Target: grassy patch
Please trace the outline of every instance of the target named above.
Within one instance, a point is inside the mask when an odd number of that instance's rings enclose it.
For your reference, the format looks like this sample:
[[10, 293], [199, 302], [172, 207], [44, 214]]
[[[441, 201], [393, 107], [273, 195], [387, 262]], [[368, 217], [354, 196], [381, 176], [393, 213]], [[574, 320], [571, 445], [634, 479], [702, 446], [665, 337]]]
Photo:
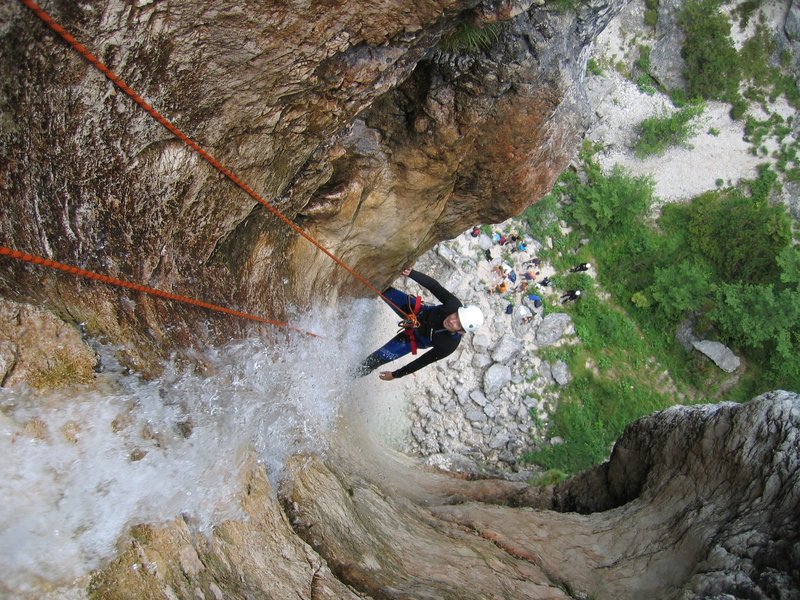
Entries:
[[82, 356], [75, 358], [70, 353], [63, 351], [56, 351], [52, 356], [48, 357], [45, 364], [31, 371], [27, 378], [27, 383], [35, 389], [46, 390], [56, 389], [70, 385], [90, 383], [93, 379], [93, 364]]
[[439, 45], [442, 50], [454, 53], [475, 53], [484, 50], [490, 49], [499, 39], [499, 30], [497, 25], [490, 23], [480, 26], [468, 22], [464, 22], [459, 25], [450, 33], [444, 36], [441, 40]]
[[[657, 224], [649, 221], [653, 182], [630, 176], [618, 168], [605, 176], [593, 160], [594, 146], [588, 145], [582, 150], [582, 171], [563, 174], [540, 213], [529, 215], [532, 229], [553, 235], [553, 249], [542, 254], [559, 272], [551, 278], [556, 289], [582, 288], [585, 292], [581, 301], [558, 308], [570, 312], [580, 344], [541, 352], [541, 360], [567, 362], [573, 380], [561, 390], [559, 404], [550, 422], [549, 436], [561, 438], [563, 443], [549, 444], [524, 458], [546, 468], [574, 473], [606, 459], [612, 443], [632, 420], [673, 404], [721, 399], [744, 400], [776, 387], [800, 390], [800, 364], [795, 358], [800, 352], [800, 248], [792, 245], [791, 222], [784, 207], [768, 202], [776, 186], [776, 173], [764, 165], [756, 179], [704, 194], [688, 203], [665, 205]], [[723, 341], [745, 360], [735, 379], [695, 351], [686, 351], [675, 338], [677, 326], [688, 317], [698, 338]], [[573, 230], [566, 236], [549, 228], [559, 196], [568, 200], [561, 215]], [[565, 269], [579, 261], [591, 261], [597, 271], [597, 282], [583, 274], [568, 274]], [[598, 288], [610, 293], [610, 299], [600, 299]]]

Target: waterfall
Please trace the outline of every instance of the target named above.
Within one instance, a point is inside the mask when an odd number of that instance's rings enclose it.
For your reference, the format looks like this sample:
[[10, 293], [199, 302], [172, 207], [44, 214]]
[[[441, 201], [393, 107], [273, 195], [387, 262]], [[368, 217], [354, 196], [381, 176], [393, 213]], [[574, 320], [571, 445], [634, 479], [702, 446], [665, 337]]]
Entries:
[[161, 523], [182, 516], [195, 530], [208, 533], [214, 524], [241, 516], [239, 501], [241, 469], [254, 447], [273, 483], [280, 478], [284, 459], [299, 452], [324, 453], [335, 421], [353, 383], [350, 371], [377, 340], [368, 339], [369, 324], [379, 303], [375, 299], [332, 308], [316, 308], [292, 322], [321, 336], [316, 338], [291, 334], [270, 343], [257, 336], [197, 352], [197, 362], [181, 369], [170, 362], [159, 379], [148, 381], [124, 371], [113, 357], [114, 348], [99, 348], [104, 369], [96, 386], [43, 393], [28, 389], [0, 390], [0, 445], [4, 459], [0, 465], [0, 571], [4, 572], [0, 593], [25, 594], [86, 574], [114, 555], [117, 542], [134, 523]]

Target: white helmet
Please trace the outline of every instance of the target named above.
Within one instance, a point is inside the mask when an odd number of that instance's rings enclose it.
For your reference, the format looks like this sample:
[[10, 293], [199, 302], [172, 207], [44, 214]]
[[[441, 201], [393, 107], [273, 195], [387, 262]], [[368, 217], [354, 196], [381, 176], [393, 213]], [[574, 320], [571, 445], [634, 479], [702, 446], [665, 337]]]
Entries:
[[484, 317], [482, 311], [476, 306], [463, 306], [458, 309], [458, 316], [463, 329], [468, 332], [476, 331], [484, 322]]

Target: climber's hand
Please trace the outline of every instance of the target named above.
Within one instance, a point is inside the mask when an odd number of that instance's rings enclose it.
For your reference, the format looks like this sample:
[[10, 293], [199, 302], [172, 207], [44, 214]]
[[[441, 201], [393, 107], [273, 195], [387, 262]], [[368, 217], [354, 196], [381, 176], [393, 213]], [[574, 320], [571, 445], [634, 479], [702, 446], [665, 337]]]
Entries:
[[385, 372], [381, 372], [379, 376], [382, 380], [389, 381], [394, 379], [392, 372], [388, 371], [383, 371]]

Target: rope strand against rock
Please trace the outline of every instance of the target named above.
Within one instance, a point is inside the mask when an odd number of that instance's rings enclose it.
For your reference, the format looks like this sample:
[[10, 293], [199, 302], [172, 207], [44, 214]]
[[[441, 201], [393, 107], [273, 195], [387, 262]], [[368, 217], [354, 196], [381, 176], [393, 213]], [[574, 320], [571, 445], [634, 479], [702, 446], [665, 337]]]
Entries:
[[327, 249], [308, 233], [289, 219], [236, 176], [233, 172], [223, 165], [157, 111], [104, 64], [33, 0], [19, 0], [28, 8], [44, 23], [133, 100], [158, 122], [195, 151], [205, 160], [252, 198], [261, 204], [276, 217], [330, 258], [338, 265], [393, 307], [399, 309], [378, 289], [362, 276]]
[[317, 334], [294, 327], [285, 322], [277, 321], [188, 297], [130, 282], [65, 264], [42, 257], [25, 253], [0, 245], [0, 256], [7, 256], [18, 260], [51, 268], [82, 277], [148, 294], [154, 296], [188, 304], [214, 311], [224, 313], [238, 317], [289, 329], [308, 336], [319, 337]]

